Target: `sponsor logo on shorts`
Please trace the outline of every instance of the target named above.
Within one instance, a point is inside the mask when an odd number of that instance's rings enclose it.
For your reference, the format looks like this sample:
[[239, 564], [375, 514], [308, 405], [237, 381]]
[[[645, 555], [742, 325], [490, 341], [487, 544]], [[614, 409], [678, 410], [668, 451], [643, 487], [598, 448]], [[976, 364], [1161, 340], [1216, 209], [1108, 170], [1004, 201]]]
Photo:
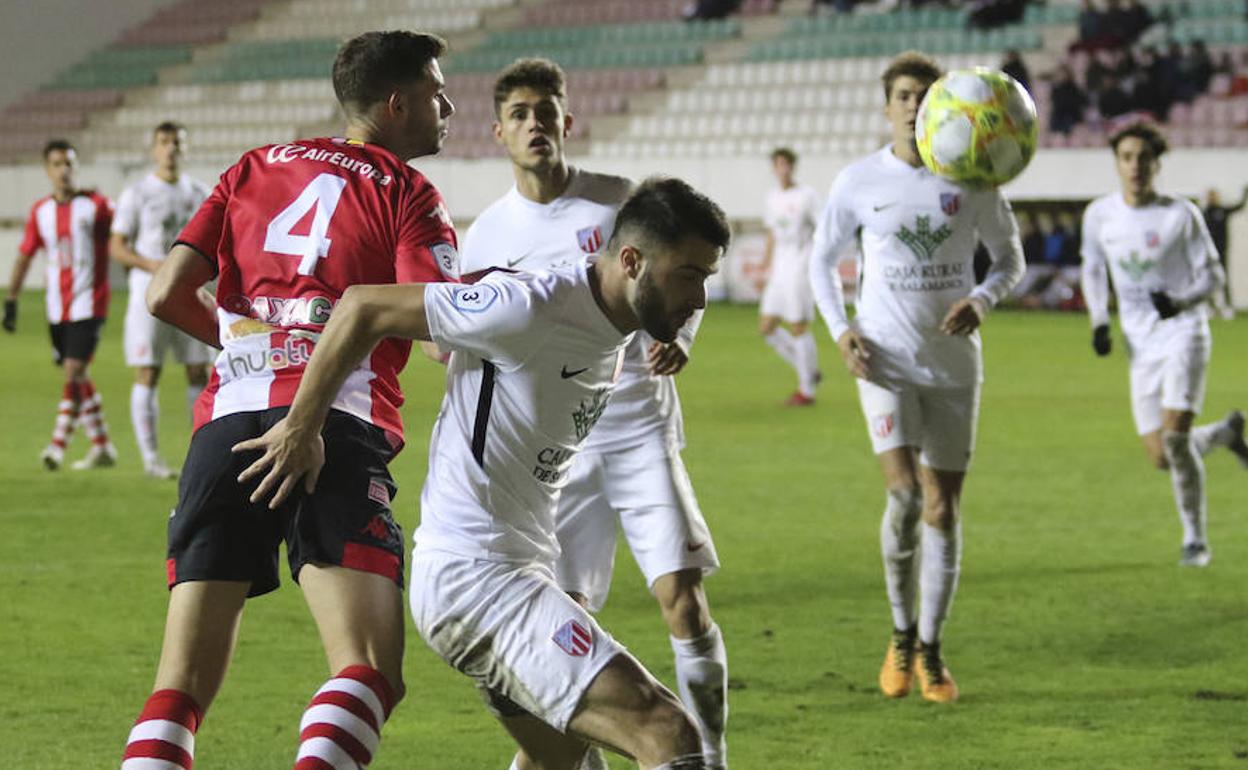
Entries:
[[569, 620], [556, 631], [552, 639], [564, 652], [574, 657], [581, 657], [587, 654], [592, 647], [592, 636], [589, 630], [575, 620]]
[[894, 429], [894, 416], [892, 413], [875, 417], [872, 422], [872, 432], [877, 438], [884, 439], [889, 437], [892, 433]]
[[368, 498], [380, 504], [388, 506], [390, 503], [390, 499], [388, 490], [384, 483], [376, 479], [370, 479], [367, 494]]
[[382, 541], [386, 541], [389, 537], [390, 532], [383, 517], [379, 515], [376, 515], [371, 518], [366, 526], [361, 529], [361, 533], [366, 534], [376, 540]]

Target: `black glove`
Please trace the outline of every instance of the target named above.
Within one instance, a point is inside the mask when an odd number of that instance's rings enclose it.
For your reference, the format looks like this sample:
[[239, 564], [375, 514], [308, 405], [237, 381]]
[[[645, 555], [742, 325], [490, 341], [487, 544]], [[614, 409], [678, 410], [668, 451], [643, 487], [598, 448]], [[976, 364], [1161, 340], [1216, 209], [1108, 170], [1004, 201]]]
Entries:
[[7, 299], [4, 301], [3, 320], [2, 325], [5, 331], [11, 333], [15, 332], [17, 323], [17, 299]]
[[1096, 354], [1102, 357], [1110, 354], [1112, 346], [1109, 324], [1103, 324], [1095, 327], [1093, 331], [1092, 346]]
[[1166, 292], [1160, 291], [1151, 291], [1150, 298], [1154, 307], [1157, 311], [1162, 319], [1168, 319], [1173, 317], [1179, 313], [1181, 309]]

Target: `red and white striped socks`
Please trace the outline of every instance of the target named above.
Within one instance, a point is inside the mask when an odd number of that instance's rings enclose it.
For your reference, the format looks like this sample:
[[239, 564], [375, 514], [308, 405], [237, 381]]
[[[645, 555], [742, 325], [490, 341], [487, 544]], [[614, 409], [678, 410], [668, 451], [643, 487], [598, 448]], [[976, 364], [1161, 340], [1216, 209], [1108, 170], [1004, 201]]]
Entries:
[[190, 696], [178, 690], [166, 689], [154, 692], [148, 699], [129, 736], [120, 770], [192, 770], [194, 750], [194, 736], [203, 720], [203, 712]]
[[51, 444], [63, 450], [66, 448], [78, 420], [82, 404], [82, 397], [80, 387], [77, 382], [65, 382], [63, 390], [62, 398], [58, 405], [58, 411], [51, 440]]
[[90, 380], [85, 380], [80, 385], [81, 406], [80, 419], [86, 433], [93, 445], [105, 446], [110, 443], [107, 426], [105, 422], [102, 410], [102, 398]]
[[380, 741], [380, 731], [393, 706], [394, 698], [389, 684], [379, 671], [363, 665], [354, 665], [344, 669], [320, 688], [312, 700], [301, 721], [300, 747], [293, 770], [354, 770], [366, 767], [371, 761]]

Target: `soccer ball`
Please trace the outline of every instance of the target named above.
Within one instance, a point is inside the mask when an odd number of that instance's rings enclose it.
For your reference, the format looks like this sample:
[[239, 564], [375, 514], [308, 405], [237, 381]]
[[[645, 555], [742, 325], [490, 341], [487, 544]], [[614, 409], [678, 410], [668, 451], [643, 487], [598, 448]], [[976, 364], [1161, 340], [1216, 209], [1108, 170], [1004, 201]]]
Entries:
[[1024, 170], [1034, 154], [1037, 140], [1037, 117], [1034, 102], [1022, 85], [1005, 73], [981, 67], [951, 71], [936, 81], [928, 90], [918, 110], [915, 129], [917, 147], [924, 163], [933, 173], [965, 186], [978, 188], [1001, 185], [1013, 179]]

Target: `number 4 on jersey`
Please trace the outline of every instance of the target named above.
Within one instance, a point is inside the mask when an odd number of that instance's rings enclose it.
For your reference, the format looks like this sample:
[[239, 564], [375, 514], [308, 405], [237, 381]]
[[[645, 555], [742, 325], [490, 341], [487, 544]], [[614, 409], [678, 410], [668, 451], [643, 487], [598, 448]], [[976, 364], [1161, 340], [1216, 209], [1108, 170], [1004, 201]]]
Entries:
[[[301, 257], [297, 272], [301, 275], [312, 275], [319, 260], [327, 257], [331, 241], [327, 236], [329, 225], [347, 182], [345, 178], [330, 173], [322, 173], [313, 179], [294, 201], [278, 214], [267, 226], [264, 249], [269, 252]], [[298, 235], [291, 232], [314, 205], [316, 209], [307, 235]]]

